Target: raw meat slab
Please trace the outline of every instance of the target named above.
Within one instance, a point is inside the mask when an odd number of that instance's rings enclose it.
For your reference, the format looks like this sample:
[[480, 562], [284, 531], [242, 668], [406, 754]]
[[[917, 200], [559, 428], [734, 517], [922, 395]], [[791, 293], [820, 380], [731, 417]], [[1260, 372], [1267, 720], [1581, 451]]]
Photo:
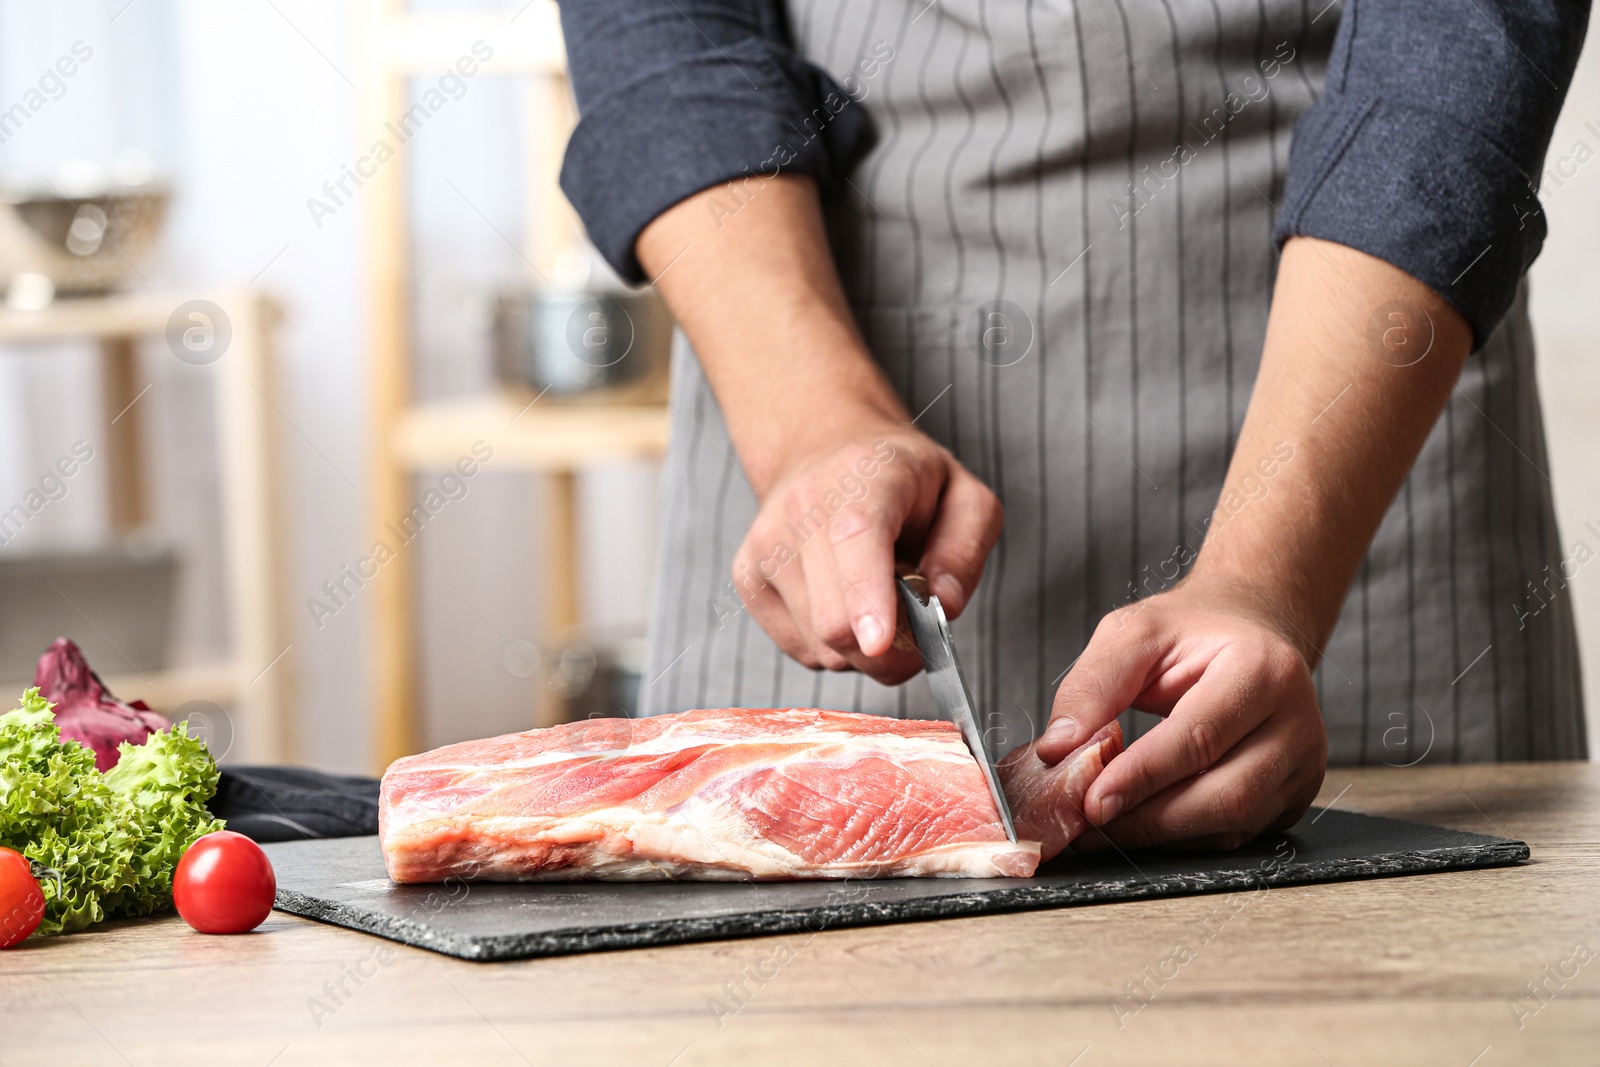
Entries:
[[1141, 854], [1059, 858], [1028, 879], [899, 879], [835, 882], [464, 883], [397, 886], [388, 880], [376, 837], [291, 842], [265, 845], [277, 872], [278, 909], [469, 960], [494, 961], [634, 947], [1178, 895], [1509, 865], [1530, 857], [1524, 842], [1315, 807], [1293, 829], [1228, 854]]
[[[1025, 877], [1034, 874], [1041, 856], [1038, 840], [1009, 841], [978, 765], [956, 726], [949, 721], [881, 716], [812, 708], [725, 708], [639, 718], [598, 718], [449, 745], [394, 761], [382, 777], [379, 832], [389, 875], [397, 883], [430, 884], [456, 877], [473, 881], [858, 879], [872, 877]], [[1050, 810], [1074, 810], [1104, 762], [1120, 749], [1120, 731], [1113, 727], [1052, 771], [1033, 758], [1035, 786], [1061, 784], [1069, 796], [1043, 798]]]

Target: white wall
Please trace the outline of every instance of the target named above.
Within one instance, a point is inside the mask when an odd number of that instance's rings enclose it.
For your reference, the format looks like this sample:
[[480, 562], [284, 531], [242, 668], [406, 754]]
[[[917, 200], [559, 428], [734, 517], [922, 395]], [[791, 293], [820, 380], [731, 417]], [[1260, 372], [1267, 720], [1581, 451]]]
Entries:
[[[1531, 314], [1539, 349], [1539, 376], [1546, 414], [1557, 509], [1563, 545], [1569, 552], [1579, 539], [1600, 552], [1600, 539], [1584, 527], [1591, 522], [1600, 527], [1600, 349], [1600, 111], [1600, 28], [1593, 27], [1552, 143], [1541, 199], [1547, 211], [1550, 235], [1530, 274]], [[1600, 566], [1582, 567], [1570, 584], [1578, 616], [1592, 757], [1600, 758]]]

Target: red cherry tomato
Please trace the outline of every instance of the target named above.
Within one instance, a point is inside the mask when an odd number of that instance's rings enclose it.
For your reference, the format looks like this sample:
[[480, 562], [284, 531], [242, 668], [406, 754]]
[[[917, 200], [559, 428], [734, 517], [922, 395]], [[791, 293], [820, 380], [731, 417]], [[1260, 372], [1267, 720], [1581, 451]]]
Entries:
[[45, 907], [45, 900], [39, 883], [33, 875], [29, 861], [19, 853], [9, 848], [0, 848], [0, 949], [8, 948], [24, 940], [36, 930], [43, 918]]
[[180, 860], [174, 876], [173, 891], [175, 906], [184, 920], [198, 932], [214, 934], [242, 933], [252, 930], [264, 920], [273, 906], [276, 884], [274, 871], [265, 853], [253, 840], [238, 833], [224, 830], [202, 836], [193, 843]]

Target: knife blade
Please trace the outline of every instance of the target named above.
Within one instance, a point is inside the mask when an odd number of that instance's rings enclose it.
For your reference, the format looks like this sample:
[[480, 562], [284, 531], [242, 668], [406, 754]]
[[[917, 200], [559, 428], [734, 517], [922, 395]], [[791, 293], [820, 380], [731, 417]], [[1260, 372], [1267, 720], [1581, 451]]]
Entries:
[[957, 725], [967, 745], [977, 760], [1008, 838], [1015, 843], [1017, 839], [1012, 814], [998, 778], [995, 761], [986, 744], [972, 699], [957, 657], [948, 622], [937, 595], [932, 594], [925, 579], [910, 566], [897, 565], [896, 584], [937, 705], [942, 714]]

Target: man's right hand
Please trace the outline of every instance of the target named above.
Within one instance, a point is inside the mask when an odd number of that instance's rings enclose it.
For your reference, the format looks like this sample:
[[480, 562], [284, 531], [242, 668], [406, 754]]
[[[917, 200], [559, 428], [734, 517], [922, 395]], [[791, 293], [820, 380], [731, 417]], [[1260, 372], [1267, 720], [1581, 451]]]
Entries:
[[916, 564], [952, 620], [962, 612], [1001, 530], [1004, 512], [996, 496], [941, 446], [910, 427], [888, 423], [873, 429], [865, 428], [817, 455], [797, 456], [776, 478], [734, 560], [732, 577], [743, 601], [761, 626], [787, 654], [808, 667], [835, 670], [856, 669], [885, 684], [898, 684], [915, 674], [922, 664], [908, 637], [896, 643], [897, 596], [893, 573], [897, 553]]
[[663, 212], [642, 231], [635, 250], [691, 341], [723, 412], [732, 441], [762, 506], [735, 559], [732, 578], [754, 617], [787, 654], [812, 668], [856, 669], [890, 685], [907, 679], [921, 666], [908, 638], [893, 649], [898, 604], [893, 578], [896, 553], [919, 566], [951, 618], [959, 614], [974, 589], [1003, 522], [997, 498], [942, 447], [915, 429], [903, 404], [865, 346], [839, 284], [814, 182], [806, 176], [746, 179], [697, 193]]

